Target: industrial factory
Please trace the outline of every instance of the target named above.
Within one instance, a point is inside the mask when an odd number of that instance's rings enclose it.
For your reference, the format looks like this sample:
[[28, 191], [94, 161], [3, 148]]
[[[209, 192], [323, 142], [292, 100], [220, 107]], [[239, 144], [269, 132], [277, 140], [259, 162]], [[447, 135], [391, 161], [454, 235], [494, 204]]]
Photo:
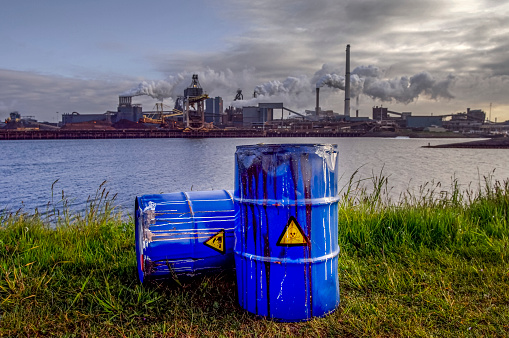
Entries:
[[[160, 102], [156, 104], [154, 110], [144, 111], [141, 105], [133, 103], [133, 95], [120, 95], [117, 111], [107, 111], [101, 114], [80, 114], [76, 112], [62, 114], [61, 122], [56, 125], [37, 123], [33, 117], [25, 118], [15, 111], [1, 126], [2, 130], [48, 130], [61, 129], [69, 132], [74, 131], [102, 130], [106, 131], [123, 130], [150, 130], [150, 132], [138, 133], [138, 137], [152, 137], [147, 135], [165, 135], [164, 130], [172, 133], [166, 135], [196, 135], [200, 137], [208, 135], [221, 135], [216, 137], [269, 136], [277, 135], [286, 136], [382, 136], [386, 133], [417, 132], [443, 133], [448, 132], [479, 134], [509, 133], [509, 121], [502, 123], [494, 123], [486, 120], [486, 114], [483, 110], [466, 108], [466, 112], [444, 115], [415, 116], [410, 112], [396, 112], [381, 106], [372, 107], [372, 117], [360, 117], [357, 109], [353, 117], [350, 113], [350, 45], [347, 45], [344, 90], [344, 110], [342, 114], [329, 110], [323, 110], [320, 106], [320, 87], [316, 87], [316, 103], [314, 109], [300, 112], [287, 108], [283, 102], [261, 102], [256, 106], [242, 105], [244, 98], [241, 88], [237, 91], [232, 105], [225, 108], [221, 97], [209, 97], [200, 84], [197, 73], [191, 76], [190, 83], [182, 95], [178, 95], [172, 108]], [[253, 98], [258, 94], [255, 90]], [[164, 132], [155, 133], [156, 130]]]

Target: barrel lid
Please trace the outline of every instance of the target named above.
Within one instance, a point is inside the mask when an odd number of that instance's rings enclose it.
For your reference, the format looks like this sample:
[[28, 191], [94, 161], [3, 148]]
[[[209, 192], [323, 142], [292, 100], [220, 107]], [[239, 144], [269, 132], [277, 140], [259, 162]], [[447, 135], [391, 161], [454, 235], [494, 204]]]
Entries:
[[275, 144], [257, 143], [259, 144], [245, 145], [241, 145], [237, 146], [237, 148], [250, 147], [259, 147], [263, 146], [270, 147], [306, 147], [327, 146], [337, 146], [336, 144], [320, 143], [291, 143]]
[[324, 144], [302, 143], [280, 144], [269, 144], [259, 143], [261, 144], [247, 145], [243, 145], [237, 146], [237, 151], [248, 150], [253, 150], [255, 149], [260, 150], [264, 149], [268, 151], [290, 151], [293, 149], [303, 149], [307, 148], [311, 149], [326, 148], [333, 149], [333, 150], [337, 149], [337, 144]]

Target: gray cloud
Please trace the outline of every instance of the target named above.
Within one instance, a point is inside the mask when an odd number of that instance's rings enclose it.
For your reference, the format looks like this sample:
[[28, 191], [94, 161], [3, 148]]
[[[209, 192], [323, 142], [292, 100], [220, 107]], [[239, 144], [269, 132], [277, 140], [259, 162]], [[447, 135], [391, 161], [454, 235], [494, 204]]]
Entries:
[[56, 117], [57, 110], [60, 114], [76, 111], [83, 113], [103, 113], [108, 110], [115, 110], [118, 103], [118, 92], [131, 81], [114, 83], [103, 81], [84, 80], [45, 75], [28, 72], [20, 72], [0, 69], [0, 86], [2, 90], [0, 94], [0, 114], [6, 117], [10, 111], [17, 110], [23, 115], [35, 115], [42, 119], [53, 121]]
[[[412, 102], [422, 95], [426, 96], [432, 99], [437, 100], [443, 98], [448, 100], [455, 97], [448, 91], [455, 77], [449, 75], [446, 79], [438, 81], [429, 73], [424, 71], [410, 77], [404, 76], [397, 78], [387, 79], [383, 78], [383, 73], [379, 68], [372, 66], [361, 66], [354, 69], [351, 73], [350, 83], [351, 87], [351, 96], [354, 97], [364, 94], [374, 99], [378, 99], [384, 102], [390, 102], [394, 101], [405, 104]], [[316, 87], [321, 87], [326, 86], [343, 90], [345, 89], [345, 76], [339, 75], [335, 73], [328, 73], [320, 77], [316, 82]], [[322, 73], [323, 69], [316, 73]]]
[[[509, 69], [509, 41], [507, 40], [509, 5], [498, 1], [458, 2], [391, 0], [382, 2], [373, 0], [350, 0], [339, 2], [335, 0], [284, 0], [276, 1], [220, 0], [214, 3], [222, 9], [222, 19], [236, 24], [239, 31], [215, 43], [221, 47], [219, 51], [195, 50], [182, 50], [173, 44], [156, 52], [152, 51], [145, 61], [160, 77], [155, 79], [124, 77], [109, 78], [109, 74], [97, 73], [85, 80], [62, 78], [4, 70], [0, 72], [0, 114], [10, 109], [49, 112], [53, 110], [92, 112], [115, 108], [118, 94], [132, 90], [145, 94], [137, 98], [141, 102], [154, 103], [148, 98], [167, 99], [183, 92], [193, 73], [199, 74], [200, 81], [208, 95], [222, 95], [227, 103], [232, 100], [238, 87], [244, 90], [244, 96], [247, 100], [256, 88], [263, 100], [286, 100], [285, 105], [304, 109], [313, 107], [314, 88], [319, 79], [328, 74], [337, 85], [322, 90], [322, 103], [340, 112], [343, 98], [345, 45], [350, 43], [352, 47], [352, 94], [361, 95], [360, 108], [367, 116], [372, 105], [389, 102], [393, 110], [412, 110], [418, 113], [431, 113], [430, 109], [462, 110], [468, 106], [486, 109], [493, 100], [497, 107], [509, 107], [507, 96], [501, 88], [507, 88]], [[509, 119], [509, 110], [504, 117]]]

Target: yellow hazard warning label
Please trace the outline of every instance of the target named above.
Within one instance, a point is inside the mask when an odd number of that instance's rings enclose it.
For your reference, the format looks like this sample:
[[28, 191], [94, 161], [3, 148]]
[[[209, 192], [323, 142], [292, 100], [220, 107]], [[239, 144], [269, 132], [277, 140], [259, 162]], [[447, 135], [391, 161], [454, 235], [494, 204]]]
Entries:
[[297, 221], [295, 217], [291, 216], [288, 222], [278, 240], [277, 245], [280, 246], [304, 246], [308, 244], [308, 240], [303, 231], [301, 227]]
[[225, 234], [224, 230], [221, 230], [221, 231], [210, 238], [206, 241], [203, 243], [207, 246], [223, 254], [225, 253]]

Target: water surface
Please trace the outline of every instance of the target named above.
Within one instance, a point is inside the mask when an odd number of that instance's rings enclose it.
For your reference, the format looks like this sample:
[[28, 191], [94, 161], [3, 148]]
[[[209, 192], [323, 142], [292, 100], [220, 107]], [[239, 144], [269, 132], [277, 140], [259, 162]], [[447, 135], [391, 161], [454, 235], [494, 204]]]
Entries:
[[360, 179], [383, 173], [389, 180], [393, 195], [398, 195], [401, 191], [415, 189], [427, 182], [442, 182], [442, 186], [449, 186], [454, 178], [464, 185], [478, 185], [481, 176], [493, 173], [494, 178], [501, 180], [509, 179], [509, 151], [502, 149], [440, 149], [422, 148], [422, 146], [459, 142], [467, 140], [435, 139], [344, 138], [280, 138], [204, 139], [44, 140], [2, 141], [2, 153], [0, 163], [0, 209], [16, 210], [20, 208], [31, 211], [37, 208], [42, 212], [52, 200], [52, 185], [57, 180], [53, 187], [54, 201], [61, 199], [62, 190], [74, 209], [81, 210], [90, 196], [94, 196], [100, 185], [106, 180], [105, 188], [112, 194], [117, 194], [117, 204], [129, 211], [133, 209], [135, 196], [156, 193], [197, 190], [233, 189], [234, 179], [234, 155], [237, 145], [264, 143], [331, 143], [338, 144], [341, 177], [340, 186], [345, 184], [356, 170]]

